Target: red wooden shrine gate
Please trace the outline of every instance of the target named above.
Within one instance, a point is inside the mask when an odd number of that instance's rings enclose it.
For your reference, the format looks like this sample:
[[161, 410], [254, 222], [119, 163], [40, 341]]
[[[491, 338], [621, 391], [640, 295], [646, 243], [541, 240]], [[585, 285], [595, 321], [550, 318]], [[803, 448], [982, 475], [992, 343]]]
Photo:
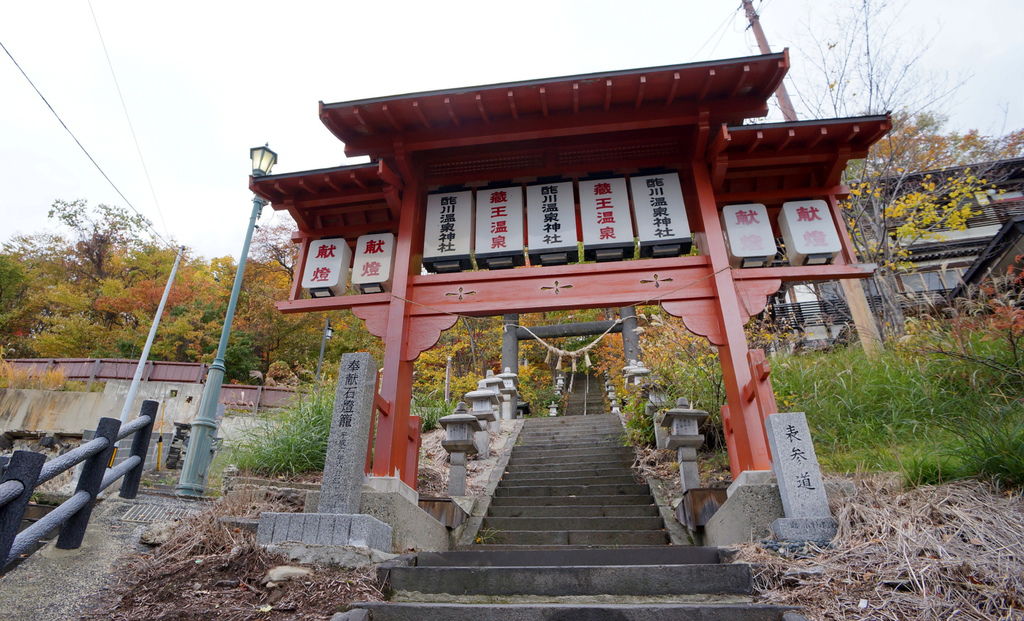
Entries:
[[[847, 192], [839, 180], [848, 160], [861, 157], [891, 126], [886, 116], [745, 125], [742, 121], [767, 115], [767, 101], [789, 68], [787, 52], [744, 58], [441, 91], [320, 105], [320, 120], [344, 143], [347, 156], [370, 156], [372, 163], [268, 176], [249, 180], [252, 190], [292, 216], [299, 227], [293, 238], [302, 248], [290, 299], [277, 304], [284, 313], [350, 308], [385, 345], [372, 475], [398, 477], [415, 489], [420, 422], [410, 414], [413, 361], [456, 321], [455, 314], [476, 316], [657, 303], [719, 348], [727, 395], [723, 416], [732, 472], [771, 468], [763, 418], [777, 411], [763, 352], [749, 350], [742, 327], [785, 282], [868, 277], [872, 267], [857, 264], [836, 201]], [[480, 188], [499, 179], [511, 187], [554, 176], [575, 182], [598, 171], [615, 176], [639, 174], [651, 169], [678, 171], [692, 235], [700, 255], [422, 275], [427, 193], [446, 187]], [[829, 265], [732, 268], [723, 231], [722, 207], [738, 203], [762, 202], [774, 222], [784, 200], [822, 199], [841, 237], [841, 250]], [[304, 299], [300, 281], [311, 242], [343, 236], [351, 246], [358, 235], [389, 231], [396, 236], [391, 287], [387, 292]]]

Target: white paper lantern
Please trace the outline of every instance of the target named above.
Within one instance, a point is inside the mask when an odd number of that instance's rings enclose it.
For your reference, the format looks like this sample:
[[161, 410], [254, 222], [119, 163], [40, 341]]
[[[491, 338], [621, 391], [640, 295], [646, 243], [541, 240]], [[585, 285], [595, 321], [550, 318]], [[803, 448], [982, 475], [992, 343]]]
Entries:
[[528, 247], [532, 265], [559, 265], [578, 261], [578, 241], [573, 183], [568, 181], [533, 185], [526, 188]]
[[673, 172], [668, 173], [635, 177], [630, 178], [630, 185], [640, 247], [640, 257], [665, 257], [678, 256], [689, 252], [692, 240], [678, 174]]
[[634, 233], [625, 180], [621, 178], [609, 178], [579, 181], [580, 216], [582, 225], [585, 256], [588, 260], [605, 261], [632, 258], [635, 246]]
[[472, 251], [473, 231], [473, 192], [467, 191], [428, 194], [425, 220], [423, 262], [425, 268], [434, 272], [456, 272], [472, 268], [470, 257]]
[[503, 269], [525, 264], [523, 237], [523, 192], [520, 186], [503, 187], [476, 190], [476, 230], [475, 257], [479, 268]]
[[302, 287], [309, 290], [311, 296], [316, 298], [343, 295], [347, 287], [352, 255], [350, 248], [344, 238], [330, 238], [311, 242], [307, 251], [306, 262], [301, 283]]
[[725, 206], [722, 210], [721, 218], [731, 264], [733, 268], [748, 267], [764, 267], [770, 263], [777, 251], [771, 225], [765, 205], [756, 203], [741, 204]]
[[394, 233], [378, 233], [360, 236], [357, 240], [351, 278], [351, 282], [363, 293], [380, 293], [389, 290], [392, 277], [392, 268], [396, 246]]
[[822, 200], [789, 201], [783, 204], [779, 217], [779, 226], [786, 246], [787, 256], [791, 265], [822, 265], [830, 263], [841, 250], [841, 242], [827, 203]]

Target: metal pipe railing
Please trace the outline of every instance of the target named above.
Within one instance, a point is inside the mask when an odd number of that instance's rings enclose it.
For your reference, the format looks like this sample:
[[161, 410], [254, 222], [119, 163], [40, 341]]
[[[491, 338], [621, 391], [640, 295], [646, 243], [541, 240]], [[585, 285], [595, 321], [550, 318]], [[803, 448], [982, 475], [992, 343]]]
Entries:
[[[133, 499], [138, 492], [158, 405], [157, 401], [145, 400], [138, 418], [122, 426], [116, 418], [101, 418], [97, 426], [95, 439], [47, 462], [43, 454], [16, 450], [0, 477], [0, 569], [31, 550], [52, 530], [60, 527], [57, 548], [74, 549], [80, 546], [98, 494], [118, 480], [123, 478], [119, 496]], [[74, 495], [41, 519], [20, 533], [18, 529], [31, 496], [37, 487], [79, 464], [83, 464]], [[113, 468], [108, 468], [117, 441], [134, 435], [131, 452], [125, 460]]]

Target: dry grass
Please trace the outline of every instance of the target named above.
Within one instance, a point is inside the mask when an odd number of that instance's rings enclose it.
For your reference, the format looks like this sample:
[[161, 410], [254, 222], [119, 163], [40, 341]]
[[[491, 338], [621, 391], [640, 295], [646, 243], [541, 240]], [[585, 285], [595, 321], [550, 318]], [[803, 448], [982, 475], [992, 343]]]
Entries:
[[839, 523], [839, 533], [829, 549], [810, 549], [806, 558], [785, 558], [755, 543], [742, 546], [738, 560], [760, 565], [757, 577], [760, 591], [772, 602], [801, 606], [817, 620], [931, 620], [938, 619], [995, 620], [1024, 619], [1024, 501], [1020, 494], [1001, 494], [985, 484], [969, 481], [903, 490], [891, 480], [877, 477], [859, 480], [856, 494], [835, 500], [833, 510]]
[[[635, 456], [633, 466], [634, 471], [646, 477], [662, 480], [677, 498], [683, 494], [679, 478], [679, 467], [674, 450], [662, 449], [656, 449], [645, 446], [634, 446]], [[720, 454], [700, 453], [698, 462], [702, 487], [713, 488], [723, 488], [728, 486], [732, 479], [727, 462]]]
[[263, 500], [258, 492], [238, 491], [212, 505], [210, 509], [181, 523], [170, 541], [159, 547], [154, 555], [131, 558], [121, 569], [118, 582], [90, 618], [117, 621], [181, 621], [199, 619], [234, 621], [291, 619], [324, 620], [351, 602], [381, 600], [373, 569], [350, 570], [331, 567], [311, 566], [315, 573], [306, 580], [285, 582], [274, 588], [266, 588], [263, 579], [268, 569], [279, 564], [292, 564], [283, 557], [269, 554], [256, 544], [253, 534], [220, 524], [218, 517], [255, 517], [262, 511], [287, 510], [285, 506]]
[[79, 382], [72, 383], [67, 380], [63, 371], [58, 368], [50, 369], [37, 372], [27, 369], [21, 369], [4, 360], [0, 360], [0, 387], [12, 389], [64, 390], [66, 390]]
[[421, 434], [421, 445], [419, 461], [418, 490], [423, 496], [447, 496], [447, 486], [449, 471], [449, 465], [447, 461], [448, 452], [440, 445], [444, 435], [444, 429], [437, 429]]

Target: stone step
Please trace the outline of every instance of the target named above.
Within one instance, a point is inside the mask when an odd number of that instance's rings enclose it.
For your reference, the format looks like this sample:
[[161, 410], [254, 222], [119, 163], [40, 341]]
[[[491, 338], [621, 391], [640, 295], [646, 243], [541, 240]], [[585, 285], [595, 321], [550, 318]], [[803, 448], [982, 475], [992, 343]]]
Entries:
[[619, 604], [594, 603], [476, 604], [430, 603], [413, 602], [399, 603], [374, 602], [358, 604], [354, 606], [371, 611], [373, 621], [780, 621], [790, 608], [771, 605], [734, 603], [718, 604], [663, 604], [659, 603]]
[[635, 453], [631, 447], [621, 446], [608, 446], [610, 447], [576, 448], [539, 448], [513, 447], [511, 459], [515, 461], [517, 457], [526, 458], [548, 457], [554, 458], [598, 457], [613, 456], [633, 457]]
[[569, 594], [576, 596], [599, 595], [624, 595], [643, 596], [697, 594], [708, 595], [750, 595], [753, 591], [751, 567], [745, 564], [686, 564], [680, 565], [607, 566], [515, 567], [395, 567], [390, 570], [391, 587], [397, 591], [459, 595], [476, 594], [494, 596], [528, 595], [559, 596]]
[[495, 517], [486, 517], [483, 522], [483, 527], [503, 531], [555, 531], [559, 530], [578, 531], [593, 531], [612, 530], [637, 531], [658, 530], [664, 528], [664, 524], [660, 516], [652, 517]]
[[607, 544], [603, 545], [538, 545], [496, 544], [475, 544], [465, 547], [457, 548], [457, 551], [518, 551], [555, 550], [562, 551], [566, 550], [625, 549], [660, 549], [667, 546], [663, 543], [651, 545], [628, 544], [620, 545]]
[[576, 496], [504, 496], [498, 495], [492, 498], [491, 507], [500, 506], [588, 506], [599, 505], [606, 506], [611, 505], [615, 506], [626, 505], [653, 505], [653, 500], [649, 493], [630, 495], [598, 495]]
[[658, 508], [655, 504], [643, 505], [588, 505], [566, 506], [496, 506], [492, 504], [489, 509], [488, 516], [501, 518], [502, 517], [632, 517], [655, 516], [659, 514]]
[[665, 604], [657, 603], [623, 604], [538, 603], [534, 604], [468, 604], [412, 602], [400, 603], [374, 602], [354, 605], [370, 611], [373, 621], [781, 621], [785, 612], [793, 609], [779, 606], [756, 604]]
[[607, 441], [618, 441], [626, 435], [621, 429], [612, 431], [595, 433], [563, 433], [541, 434], [521, 434], [516, 442], [523, 444], [550, 443], [561, 443], [572, 442], [589, 443]]
[[611, 421], [606, 423], [590, 424], [575, 426], [563, 426], [552, 428], [544, 428], [528, 427], [523, 429], [521, 434], [526, 435], [572, 434], [603, 433], [608, 433], [621, 432], [623, 428], [621, 424], [617, 421]]
[[[533, 497], [542, 496], [546, 497], [585, 496], [649, 495], [650, 491], [647, 485], [633, 484], [618, 484], [616, 485], [569, 485], [547, 486], [514, 486], [498, 487], [495, 491], [494, 497]], [[589, 504], [601, 504], [597, 502]]]
[[721, 557], [719, 548], [696, 546], [658, 546], [652, 547], [603, 549], [597, 548], [566, 550], [559, 549], [524, 551], [474, 550], [439, 552], [422, 552], [417, 555], [416, 566], [501, 567], [528, 566], [532, 567], [656, 565], [698, 564], [711, 565], [720, 563]]
[[503, 481], [515, 481], [524, 480], [533, 481], [541, 479], [558, 479], [576, 477], [593, 477], [631, 475], [631, 470], [626, 467], [610, 467], [606, 468], [583, 469], [563, 470], [554, 470], [546, 471], [542, 470], [520, 471], [507, 471], [502, 478]]
[[617, 415], [609, 414], [601, 414], [599, 415], [589, 415], [583, 418], [579, 417], [565, 418], [567, 417], [540, 417], [527, 419], [523, 430], [562, 428], [613, 422], [620, 425], [620, 421]]
[[597, 469], [604, 468], [623, 468], [631, 470], [631, 467], [635, 460], [635, 456], [614, 456], [608, 457], [588, 458], [584, 457], [565, 461], [549, 458], [519, 458], [514, 462], [510, 462], [507, 468], [507, 472], [523, 473], [528, 472], [548, 472], [577, 470], [591, 468]]
[[495, 491], [495, 497], [516, 496], [626, 496], [650, 494], [650, 487], [635, 483], [627, 484], [605, 485], [546, 485], [534, 486], [520, 485], [500, 486]]
[[638, 483], [637, 479], [629, 472], [624, 470], [619, 470], [620, 474], [599, 476], [580, 476], [549, 478], [527, 478], [517, 477], [509, 478], [507, 474], [498, 486], [512, 487], [533, 486], [555, 486], [578, 485], [626, 485]]
[[626, 446], [625, 440], [623, 436], [613, 437], [584, 440], [565, 439], [561, 440], [537, 441], [526, 441], [516, 444], [515, 448], [520, 450], [519, 452], [538, 449], [543, 450], [575, 450], [584, 449], [589, 451], [621, 448]]
[[570, 530], [548, 531], [520, 530], [503, 530], [496, 533], [491, 543], [522, 545], [573, 545], [606, 546], [666, 545], [670, 543], [667, 533], [662, 530], [607, 530], [585, 531]]
[[520, 434], [517, 443], [562, 443], [573, 442], [586, 443], [619, 441], [625, 434], [623, 430], [618, 430], [604, 431], [592, 433], [588, 432], [574, 433], [563, 432], [553, 433], [544, 433]]

